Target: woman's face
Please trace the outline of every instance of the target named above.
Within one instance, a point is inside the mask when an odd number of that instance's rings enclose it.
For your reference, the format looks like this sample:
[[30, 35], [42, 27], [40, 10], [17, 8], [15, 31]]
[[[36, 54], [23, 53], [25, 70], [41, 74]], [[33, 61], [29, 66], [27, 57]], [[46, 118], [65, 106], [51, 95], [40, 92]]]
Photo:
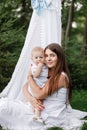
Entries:
[[45, 54], [45, 59], [46, 65], [50, 68], [54, 68], [56, 66], [58, 59], [57, 54], [50, 50], [51, 49], [46, 49]]

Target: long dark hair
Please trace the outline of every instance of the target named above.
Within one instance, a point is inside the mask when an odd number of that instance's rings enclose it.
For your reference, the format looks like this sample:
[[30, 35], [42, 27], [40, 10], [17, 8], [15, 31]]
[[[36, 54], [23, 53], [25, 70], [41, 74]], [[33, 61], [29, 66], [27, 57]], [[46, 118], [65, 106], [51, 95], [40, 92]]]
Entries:
[[69, 92], [68, 95], [70, 101], [71, 97], [71, 89], [72, 91], [71, 87], [72, 89], [71, 85], [72, 87], [71, 83], [71, 79], [70, 74], [66, 61], [65, 56], [63, 50], [58, 44], [54, 43], [51, 44], [50, 44], [45, 48], [44, 52], [48, 49], [49, 49], [55, 53], [56, 53], [56, 54], [58, 58], [58, 62], [55, 67], [54, 70], [56, 70], [51, 72], [51, 69], [49, 69], [49, 76], [50, 74], [49, 82], [48, 95], [51, 95], [53, 93], [54, 89], [55, 91], [58, 90], [58, 84], [59, 78], [61, 74], [61, 72], [65, 72], [67, 75], [69, 80], [68, 87]]

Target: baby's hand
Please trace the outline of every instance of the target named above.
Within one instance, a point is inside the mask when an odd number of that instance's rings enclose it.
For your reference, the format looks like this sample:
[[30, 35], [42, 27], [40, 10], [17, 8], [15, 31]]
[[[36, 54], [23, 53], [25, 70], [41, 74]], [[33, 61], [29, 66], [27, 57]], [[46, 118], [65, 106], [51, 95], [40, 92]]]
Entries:
[[44, 64], [40, 62], [38, 64], [39, 67], [42, 67]]

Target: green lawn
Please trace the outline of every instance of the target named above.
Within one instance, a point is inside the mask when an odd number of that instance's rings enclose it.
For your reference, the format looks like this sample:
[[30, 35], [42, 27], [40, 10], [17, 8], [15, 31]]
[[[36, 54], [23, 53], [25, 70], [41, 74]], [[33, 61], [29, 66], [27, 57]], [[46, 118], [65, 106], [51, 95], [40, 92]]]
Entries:
[[[73, 92], [71, 105], [72, 105], [73, 108], [78, 109], [83, 111], [87, 111], [87, 90], [74, 90]], [[86, 122], [83, 126], [84, 127], [80, 130], [87, 130], [87, 124]], [[56, 128], [51, 128], [47, 130], [63, 130], [60, 128], [54, 127]], [[0, 130], [2, 130], [1, 127]], [[87, 118], [86, 117], [86, 119], [87, 119]]]

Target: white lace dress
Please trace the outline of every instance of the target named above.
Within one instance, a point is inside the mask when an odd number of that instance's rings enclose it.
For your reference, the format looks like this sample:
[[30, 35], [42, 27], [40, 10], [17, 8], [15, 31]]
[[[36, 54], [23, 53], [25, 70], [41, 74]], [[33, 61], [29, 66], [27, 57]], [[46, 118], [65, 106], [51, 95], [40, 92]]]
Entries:
[[73, 127], [73, 130], [77, 130], [77, 128], [80, 128], [84, 122], [80, 119], [82, 118], [86, 116], [87, 116], [87, 112], [84, 112], [77, 110], [72, 109], [69, 105], [67, 106], [66, 107], [67, 93], [67, 89], [65, 88], [61, 88], [50, 97], [46, 98], [43, 103], [44, 103], [45, 108], [41, 113], [41, 115], [44, 121], [45, 121], [45, 125], [39, 123], [32, 120], [33, 114], [34, 114], [32, 109], [31, 105], [28, 104], [16, 99], [14, 100], [13, 100], [6, 98], [0, 99], [0, 123], [3, 127], [3, 128], [11, 130], [47, 130], [47, 128], [57, 126], [63, 128], [65, 130], [72, 130]]

